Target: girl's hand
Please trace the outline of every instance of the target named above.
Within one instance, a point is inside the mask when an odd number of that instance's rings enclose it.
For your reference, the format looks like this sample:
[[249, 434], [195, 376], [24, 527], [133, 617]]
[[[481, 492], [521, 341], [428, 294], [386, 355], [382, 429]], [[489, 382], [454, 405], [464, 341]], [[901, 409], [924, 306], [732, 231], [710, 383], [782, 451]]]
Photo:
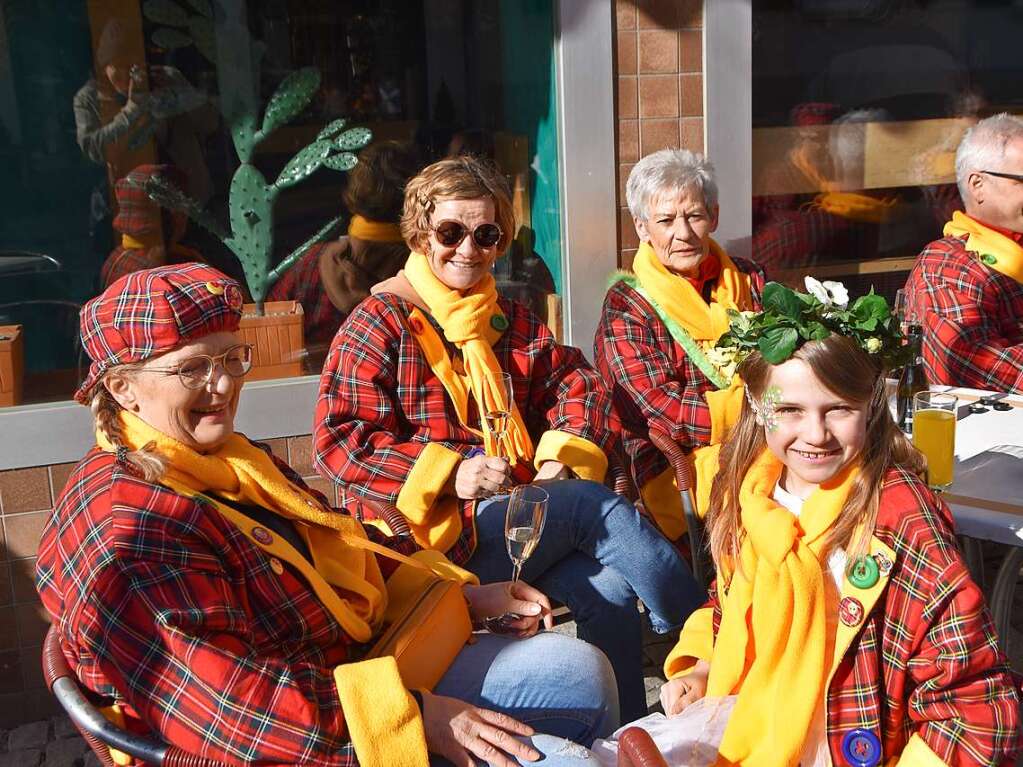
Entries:
[[660, 693], [660, 701], [666, 717], [670, 717], [678, 715], [690, 705], [706, 695], [707, 681], [709, 673], [709, 664], [701, 659], [695, 666], [691, 672], [685, 676], [668, 681], [662, 687]]
[[461, 461], [455, 474], [454, 485], [454, 492], [457, 497], [463, 499], [489, 498], [501, 489], [510, 479], [511, 467], [507, 459], [482, 455], [478, 455]]
[[570, 477], [570, 471], [565, 467], [563, 463], [556, 461], [545, 461], [540, 467], [535, 476], [534, 481], [556, 480], [567, 479]]
[[534, 733], [532, 728], [504, 714], [476, 707], [459, 700], [422, 691], [423, 723], [428, 750], [444, 757], [458, 767], [473, 767], [477, 758], [497, 767], [518, 767], [512, 756], [531, 761], [537, 761], [541, 756], [535, 749], [515, 739], [516, 735], [529, 736]]
[[508, 615], [519, 617], [505, 619], [501, 625], [502, 630], [514, 633], [521, 638], [531, 636], [538, 632], [541, 619], [548, 630], [554, 627], [550, 602], [543, 593], [523, 581], [512, 582], [508, 581], [480, 586], [465, 585], [463, 591], [469, 604], [470, 612], [475, 624], [489, 619]]

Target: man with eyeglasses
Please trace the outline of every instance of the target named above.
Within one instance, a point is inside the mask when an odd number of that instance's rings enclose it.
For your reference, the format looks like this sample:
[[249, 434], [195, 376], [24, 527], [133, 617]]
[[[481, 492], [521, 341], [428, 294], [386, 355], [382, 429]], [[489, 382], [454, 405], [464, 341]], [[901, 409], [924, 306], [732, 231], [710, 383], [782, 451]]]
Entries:
[[943, 229], [943, 238], [930, 243], [919, 256], [906, 283], [910, 319], [924, 327], [923, 358], [930, 382], [1017, 393], [1023, 392], [1023, 119], [1003, 113], [982, 120], [965, 133], [956, 153], [957, 183], [966, 213], [957, 211]]

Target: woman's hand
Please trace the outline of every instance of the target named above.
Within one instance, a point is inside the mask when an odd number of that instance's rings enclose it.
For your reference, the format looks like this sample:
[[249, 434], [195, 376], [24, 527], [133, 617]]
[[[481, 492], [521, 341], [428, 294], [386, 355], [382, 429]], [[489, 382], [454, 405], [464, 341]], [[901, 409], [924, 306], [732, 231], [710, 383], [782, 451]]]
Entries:
[[428, 751], [445, 757], [457, 767], [474, 767], [474, 757], [497, 767], [519, 767], [509, 754], [533, 762], [542, 756], [533, 748], [515, 739], [515, 735], [530, 736], [534, 732], [532, 728], [504, 714], [476, 707], [459, 700], [422, 691], [423, 721]]
[[534, 478], [534, 481], [556, 480], [567, 479], [570, 477], [570, 471], [563, 463], [556, 461], [545, 461], [541, 465]]
[[514, 619], [508, 619], [502, 623], [502, 628], [522, 638], [534, 635], [538, 630], [541, 619], [548, 630], [554, 627], [550, 602], [543, 593], [523, 581], [512, 582], [508, 581], [480, 586], [465, 585], [463, 588], [474, 622], [482, 622], [489, 618], [495, 618], [509, 614], [520, 616]]
[[669, 717], [678, 715], [690, 705], [706, 695], [707, 683], [710, 667], [706, 661], [700, 660], [688, 675], [665, 682], [660, 691], [660, 699], [665, 715]]
[[456, 471], [454, 483], [454, 490], [457, 497], [463, 499], [488, 498], [496, 493], [507, 483], [510, 477], [511, 467], [507, 459], [483, 455], [480, 455], [463, 460]]

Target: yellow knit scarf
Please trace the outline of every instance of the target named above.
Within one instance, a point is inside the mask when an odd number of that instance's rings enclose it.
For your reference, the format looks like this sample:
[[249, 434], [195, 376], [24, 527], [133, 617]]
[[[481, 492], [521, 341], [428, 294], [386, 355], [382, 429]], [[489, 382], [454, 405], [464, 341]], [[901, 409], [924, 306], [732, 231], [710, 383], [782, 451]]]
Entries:
[[710, 255], [718, 259], [722, 268], [711, 293], [711, 304], [706, 302], [690, 281], [669, 271], [662, 263], [649, 243], [642, 242], [635, 256], [633, 270], [643, 289], [652, 296], [662, 310], [695, 340], [715, 342], [729, 327], [728, 308], [739, 311], [753, 309], [749, 276], [739, 270], [721, 247], [711, 239]]
[[[446, 338], [460, 350], [471, 393], [477, 404], [484, 426], [484, 444], [488, 455], [498, 455], [498, 447], [482, 416], [489, 412], [510, 410], [512, 415], [501, 446], [501, 454], [509, 458], [513, 465], [519, 460], [531, 461], [535, 450], [515, 402], [508, 403], [497, 376], [503, 372], [492, 348], [507, 324], [497, 302], [497, 293], [493, 276], [488, 274], [469, 290], [462, 292], [447, 287], [433, 274], [426, 256], [417, 252], [411, 252], [405, 266], [404, 274], [442, 328]], [[460, 414], [467, 411], [456, 402]], [[494, 317], [501, 317], [497, 322], [491, 322]]]
[[816, 197], [813, 205], [833, 215], [849, 220], [864, 223], [880, 223], [886, 221], [891, 215], [898, 202], [897, 198], [880, 199], [867, 195], [848, 192], [827, 192]]
[[749, 470], [740, 488], [741, 522], [745, 535], [740, 551], [741, 566], [729, 572], [719, 567], [719, 592], [722, 617], [711, 657], [707, 696], [739, 695], [720, 747], [719, 764], [765, 766], [794, 764], [801, 752], [816, 707], [822, 699], [832, 659], [827, 656], [825, 589], [826, 565], [822, 561], [825, 535], [838, 517], [860, 468], [855, 461], [813, 492], [806, 501], [798, 518], [771, 498], [784, 465], [766, 448]]
[[[328, 606], [348, 635], [360, 643], [369, 641], [380, 624], [387, 607], [387, 592], [376, 558], [367, 551], [343, 542], [347, 538], [367, 539], [361, 523], [352, 517], [326, 509], [312, 496], [289, 481], [267, 454], [240, 435], [234, 433], [216, 452], [201, 454], [150, 426], [132, 413], [121, 411], [122, 436], [126, 448], [137, 450], [149, 444], [168, 461], [168, 470], [159, 483], [182, 494], [213, 493], [233, 502], [261, 507], [293, 521], [308, 545], [318, 572], [333, 588], [341, 599]], [[112, 453], [116, 449], [101, 430], [96, 431], [97, 445]]]
[[[164, 244], [162, 238], [157, 237], [153, 238], [137, 239], [127, 234], [122, 234], [121, 243], [122, 248], [129, 250], [146, 250]], [[195, 249], [176, 243], [171, 243], [168, 252], [180, 261], [203, 261], [201, 254]]]
[[943, 231], [944, 236], [960, 237], [964, 235], [968, 236], [965, 248], [969, 251], [975, 253], [983, 264], [1023, 284], [1023, 247], [1010, 238], [987, 227], [961, 212], [956, 210], [951, 221], [947, 222]]
[[401, 242], [403, 239], [398, 225], [393, 223], [371, 220], [355, 213], [351, 218], [348, 228], [348, 235], [362, 240], [374, 242]]

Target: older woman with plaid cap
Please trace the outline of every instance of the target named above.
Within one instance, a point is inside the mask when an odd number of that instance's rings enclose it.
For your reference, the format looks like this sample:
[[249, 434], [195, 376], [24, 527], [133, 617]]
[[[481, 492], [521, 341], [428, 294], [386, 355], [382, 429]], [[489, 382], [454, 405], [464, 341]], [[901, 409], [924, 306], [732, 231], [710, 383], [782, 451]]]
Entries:
[[[207, 266], [188, 264], [133, 272], [86, 305], [81, 314], [82, 340], [93, 364], [75, 399], [92, 407], [97, 443], [74, 469], [42, 536], [36, 578], [43, 602], [52, 615], [70, 665], [86, 688], [112, 701], [126, 718], [188, 752], [235, 764], [395, 765], [466, 764], [476, 758], [507, 767], [546, 756], [545, 764], [587, 764], [563, 754], [574, 749], [563, 737], [586, 743], [616, 727], [618, 712], [612, 673], [604, 657], [585, 643], [555, 634], [534, 636], [542, 619], [550, 623], [547, 597], [527, 584], [477, 585], [477, 579], [435, 552], [418, 552], [412, 539], [387, 537], [356, 520], [365, 510], [358, 499], [342, 491], [343, 510], [334, 509], [266, 448], [233, 431], [243, 376], [251, 366], [251, 350], [236, 337], [243, 300], [237, 283]], [[428, 643], [416, 666], [403, 665], [400, 652], [369, 650], [385, 625], [414, 630], [404, 606], [421, 583], [443, 585], [446, 624], [424, 629]], [[468, 646], [472, 623], [511, 612], [521, 616], [511, 627], [522, 639], [482, 633]], [[410, 692], [405, 682], [429, 666], [436, 680]]]
[[683, 621], [702, 598], [678, 553], [627, 502], [602, 485], [607, 464], [606, 451], [613, 441], [608, 398], [596, 374], [578, 349], [557, 344], [548, 328], [525, 306], [498, 296], [490, 268], [511, 242], [514, 228], [510, 192], [497, 169], [470, 155], [434, 162], [406, 185], [402, 230], [411, 253], [401, 273], [373, 288], [373, 294], [358, 306], [335, 337], [322, 374], [314, 428], [315, 461], [319, 471], [339, 484], [396, 505], [404, 512], [420, 545], [443, 552], [486, 582], [502, 581], [511, 570], [504, 535], [509, 486], [542, 480], [550, 501], [541, 539], [522, 569], [523, 576], [572, 609], [580, 636], [602, 648], [615, 668], [623, 716], [635, 718], [646, 713], [642, 668], [642, 617], [636, 609], [637, 594], [647, 607], [655, 630], [665, 631]]

